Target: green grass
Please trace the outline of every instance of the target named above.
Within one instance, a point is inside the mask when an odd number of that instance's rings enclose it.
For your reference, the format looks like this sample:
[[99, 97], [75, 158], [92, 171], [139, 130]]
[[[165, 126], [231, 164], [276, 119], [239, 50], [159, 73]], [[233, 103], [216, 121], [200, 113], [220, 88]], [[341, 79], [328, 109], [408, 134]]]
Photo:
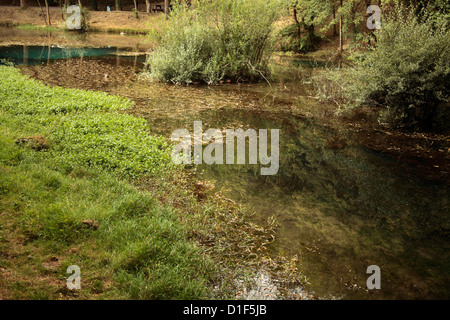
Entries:
[[[60, 294], [67, 298], [198, 299], [210, 297], [217, 266], [191, 239], [192, 225], [183, 223], [173, 206], [160, 204], [151, 194], [132, 185], [131, 181], [145, 177], [167, 176], [178, 171], [171, 163], [167, 144], [163, 139], [150, 136], [145, 121], [117, 112], [132, 105], [128, 100], [100, 93], [49, 87], [23, 76], [16, 68], [0, 66], [0, 226], [0, 268], [7, 271], [0, 281], [0, 293], [8, 298], [49, 299], [58, 298]], [[65, 288], [66, 268], [73, 264], [81, 267], [82, 291], [70, 292]], [[49, 150], [38, 151], [13, 143], [18, 138], [38, 135], [46, 137], [51, 145]], [[97, 221], [98, 229], [90, 228], [83, 220]], [[55, 271], [47, 266], [54, 263]]]
[[62, 28], [54, 26], [42, 26], [30, 24], [19, 24], [14, 27], [21, 30], [35, 30], [52, 31], [58, 31], [62, 29]]
[[40, 82], [21, 75], [17, 69], [2, 66], [0, 70], [3, 75], [0, 81], [0, 88], [1, 110], [5, 116], [0, 120], [4, 126], [21, 128], [31, 135], [41, 135], [49, 138], [53, 146], [49, 152], [54, 162], [60, 167], [69, 170], [75, 166], [83, 166], [94, 167], [118, 174], [122, 177], [136, 177], [146, 174], [156, 174], [170, 170], [173, 166], [171, 161], [169, 146], [166, 140], [148, 135], [148, 128], [145, 120], [116, 112], [130, 107], [131, 102], [127, 99], [98, 92], [48, 87]]

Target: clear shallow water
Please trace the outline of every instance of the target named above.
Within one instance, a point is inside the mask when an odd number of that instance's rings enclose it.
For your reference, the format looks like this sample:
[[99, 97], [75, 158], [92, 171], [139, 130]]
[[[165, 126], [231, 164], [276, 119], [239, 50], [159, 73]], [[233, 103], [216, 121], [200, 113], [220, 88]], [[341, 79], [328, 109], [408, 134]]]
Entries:
[[[314, 62], [288, 58], [274, 61], [275, 74], [270, 85], [266, 83], [243, 85], [232, 84], [214, 87], [198, 86], [184, 87], [134, 81], [108, 87], [107, 91], [127, 96], [137, 102], [135, 108], [131, 112], [148, 120], [152, 132], [169, 137], [173, 130], [182, 128], [193, 131], [193, 121], [202, 121], [205, 128], [229, 128], [280, 129], [280, 168], [277, 176], [265, 177], [259, 176], [259, 166], [201, 165], [198, 178], [215, 181], [217, 189], [255, 214], [255, 221], [262, 223], [270, 216], [275, 217], [279, 226], [272, 252], [298, 256], [298, 269], [309, 278], [308, 289], [325, 298], [334, 297], [361, 299], [388, 299], [449, 298], [449, 279], [450, 253], [449, 189], [448, 184], [419, 177], [413, 168], [394, 157], [371, 150], [359, 143], [359, 134], [334, 117], [330, 106], [319, 105], [311, 96], [311, 76], [323, 66]], [[381, 290], [366, 291], [367, 267], [374, 264], [381, 267]], [[111, 56], [98, 57], [97, 61], [110, 65], [118, 62]], [[69, 74], [58, 80], [61, 86], [73, 86]], [[40, 68], [45, 66], [35, 66], [36, 77]]]
[[[229, 128], [280, 129], [280, 169], [275, 177], [261, 177], [259, 165], [201, 165], [199, 178], [214, 181], [218, 190], [252, 212], [259, 223], [264, 223], [268, 217], [274, 216], [279, 226], [272, 252], [298, 255], [300, 271], [309, 278], [308, 289], [325, 298], [338, 297], [353, 299], [407, 299], [448, 297], [449, 273], [449, 247], [448, 234], [449, 190], [447, 185], [418, 177], [395, 158], [366, 148], [359, 144], [357, 134], [344, 126], [327, 124], [322, 120], [306, 119], [280, 100], [273, 100], [258, 94], [253, 94], [254, 87], [229, 86], [228, 88], [210, 88], [187, 89], [189, 97], [177, 93], [167, 102], [168, 96], [157, 98], [153, 97], [143, 103], [136, 114], [148, 119], [153, 132], [168, 136], [176, 128], [186, 128], [193, 133], [192, 120], [202, 121], [205, 128]], [[382, 290], [366, 292], [366, 268], [371, 265], [379, 265], [382, 272]], [[172, 104], [171, 100], [180, 101], [175, 110], [167, 109]], [[304, 103], [300, 100], [292, 103]]]
[[[272, 252], [299, 256], [298, 269], [309, 278], [308, 289], [325, 298], [338, 297], [349, 299], [420, 299], [449, 297], [449, 194], [448, 184], [430, 180], [418, 175], [415, 169], [396, 157], [369, 149], [359, 142], [360, 134], [334, 117], [328, 106], [319, 105], [310, 95], [310, 75], [316, 71], [301, 66], [282, 75], [282, 79], [271, 84], [229, 85], [214, 87], [181, 87], [158, 84], [132, 84], [118, 92], [135, 100], [137, 105], [133, 113], [148, 120], [152, 132], [169, 137], [173, 130], [183, 128], [193, 132], [193, 121], [203, 121], [204, 130], [209, 128], [280, 129], [280, 172], [274, 177], [260, 177], [259, 165], [203, 165], [199, 167], [199, 178], [214, 181], [217, 189], [255, 214], [255, 219], [262, 224], [270, 216], [275, 217], [279, 226]], [[366, 291], [367, 269], [369, 265], [379, 265], [382, 273], [382, 290]]]

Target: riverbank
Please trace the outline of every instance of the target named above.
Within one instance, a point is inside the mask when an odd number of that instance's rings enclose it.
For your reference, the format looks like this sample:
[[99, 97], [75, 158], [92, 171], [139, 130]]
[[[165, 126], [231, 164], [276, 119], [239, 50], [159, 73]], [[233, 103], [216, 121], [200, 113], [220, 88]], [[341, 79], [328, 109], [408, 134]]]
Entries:
[[151, 49], [152, 45], [147, 41], [147, 37], [143, 35], [136, 35], [122, 36], [118, 34], [93, 32], [87, 33], [76, 33], [65, 31], [58, 31], [48, 32], [44, 30], [28, 30], [12, 27], [0, 27], [0, 46], [12, 46], [16, 45], [33, 46], [56, 46], [68, 48], [104, 48], [113, 47], [139, 53], [145, 53]]
[[[0, 155], [1, 176], [0, 181], [0, 274], [0, 299], [196, 299], [245, 297], [244, 292], [254, 293], [253, 282], [258, 287], [258, 275], [267, 274], [278, 281], [270, 298], [309, 298], [303, 290], [292, 260], [284, 258], [267, 258], [266, 249], [274, 238], [274, 225], [258, 226], [249, 222], [248, 215], [220, 194], [214, 193], [206, 182], [196, 181], [189, 172], [172, 164], [166, 139], [148, 135], [146, 121], [119, 112], [131, 106], [128, 99], [97, 92], [48, 87], [38, 81], [29, 79], [14, 68], [1, 66]], [[82, 289], [74, 291], [66, 288], [66, 270], [71, 264], [81, 268]]]
[[[110, 32], [117, 33], [124, 32], [130, 34], [147, 34], [148, 30], [157, 28], [164, 21], [165, 17], [162, 13], [153, 13], [139, 12], [138, 19], [132, 11], [112, 11], [108, 12], [102, 11], [89, 11], [89, 31], [100, 32]], [[0, 25], [5, 26], [11, 26], [30, 29], [65, 30], [66, 28], [65, 22], [62, 17], [61, 9], [58, 7], [50, 7], [51, 26], [46, 25], [40, 7], [30, 7], [23, 9], [16, 6], [0, 6]]]

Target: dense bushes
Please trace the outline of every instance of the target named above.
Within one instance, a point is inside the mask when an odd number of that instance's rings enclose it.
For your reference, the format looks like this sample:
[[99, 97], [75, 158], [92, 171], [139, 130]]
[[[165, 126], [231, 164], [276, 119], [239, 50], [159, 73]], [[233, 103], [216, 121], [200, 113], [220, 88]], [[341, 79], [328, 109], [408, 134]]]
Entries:
[[195, 82], [202, 82], [210, 84], [216, 83], [225, 78], [235, 80], [254, 80], [263, 77], [267, 70], [271, 40], [270, 38], [273, 22], [277, 19], [280, 8], [280, 0], [220, 0], [212, 2], [206, 1], [193, 1], [194, 10], [185, 5], [177, 3], [170, 14], [168, 23], [164, 30], [156, 38], [160, 46], [148, 59], [148, 70], [151, 77], [160, 81], [182, 84], [187, 84]]
[[408, 129], [423, 130], [434, 130], [439, 117], [449, 111], [439, 106], [445, 105], [449, 98], [450, 68], [450, 33], [448, 25], [445, 19], [426, 19], [426, 13], [421, 15], [421, 22], [413, 12], [398, 8], [383, 20], [383, 29], [376, 33], [377, 39], [376, 46], [357, 59], [353, 67], [346, 70], [335, 70], [327, 75], [332, 84], [327, 93], [329, 97], [334, 95], [334, 99], [341, 99], [348, 107], [367, 106], [383, 107], [383, 121], [387, 122], [394, 126]]

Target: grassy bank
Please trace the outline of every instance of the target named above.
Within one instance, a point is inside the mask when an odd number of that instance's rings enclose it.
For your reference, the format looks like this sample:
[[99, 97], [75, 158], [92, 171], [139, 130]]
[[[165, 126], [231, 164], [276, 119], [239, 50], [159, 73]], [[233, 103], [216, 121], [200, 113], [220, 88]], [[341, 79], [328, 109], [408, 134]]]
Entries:
[[[263, 268], [291, 287], [300, 285], [292, 261], [267, 258], [267, 245], [274, 240], [274, 226], [260, 227], [250, 222], [249, 216], [230, 201], [219, 194], [214, 193], [208, 183], [196, 181], [185, 169], [173, 165], [170, 156], [170, 146], [165, 139], [149, 135], [146, 121], [121, 112], [132, 105], [128, 99], [99, 92], [49, 87], [38, 81], [30, 79], [14, 67], [0, 66], [0, 231], [0, 299], [187, 299], [234, 298], [237, 290], [235, 279], [249, 279]], [[67, 268], [71, 264], [81, 268], [81, 290], [68, 290], [66, 286]]]
[[[86, 298], [101, 294], [114, 297], [163, 299], [204, 298], [208, 296], [208, 283], [212, 282], [215, 266], [188, 238], [189, 228], [181, 223], [171, 206], [162, 206], [149, 194], [131, 185], [131, 178], [168, 174], [178, 169], [172, 167], [165, 142], [161, 139], [149, 136], [144, 121], [116, 112], [130, 104], [127, 100], [98, 93], [47, 87], [23, 76], [16, 69], [2, 66], [0, 83], [1, 155], [0, 199], [2, 294], [8, 298], [55, 298], [60, 294], [66, 294], [62, 282], [67, 276], [64, 272], [69, 265], [80, 265], [84, 287], [79, 294]], [[23, 142], [22, 146], [14, 143], [19, 137], [34, 137]]]
[[[29, 24], [20, 24], [8, 23], [4, 23], [0, 25], [0, 26], [11, 27], [21, 30], [32, 30], [52, 32], [53, 31], [63, 31], [72, 32], [74, 31], [67, 30], [66, 26], [62, 25], [58, 26], [45, 26]], [[88, 31], [91, 32], [95, 32], [99, 33], [103, 32], [110, 33], [114, 33], [118, 34], [123, 33], [134, 35], [144, 35], [148, 34], [149, 30], [148, 29], [132, 28], [107, 27], [105, 28], [94, 27], [90, 27]]]

